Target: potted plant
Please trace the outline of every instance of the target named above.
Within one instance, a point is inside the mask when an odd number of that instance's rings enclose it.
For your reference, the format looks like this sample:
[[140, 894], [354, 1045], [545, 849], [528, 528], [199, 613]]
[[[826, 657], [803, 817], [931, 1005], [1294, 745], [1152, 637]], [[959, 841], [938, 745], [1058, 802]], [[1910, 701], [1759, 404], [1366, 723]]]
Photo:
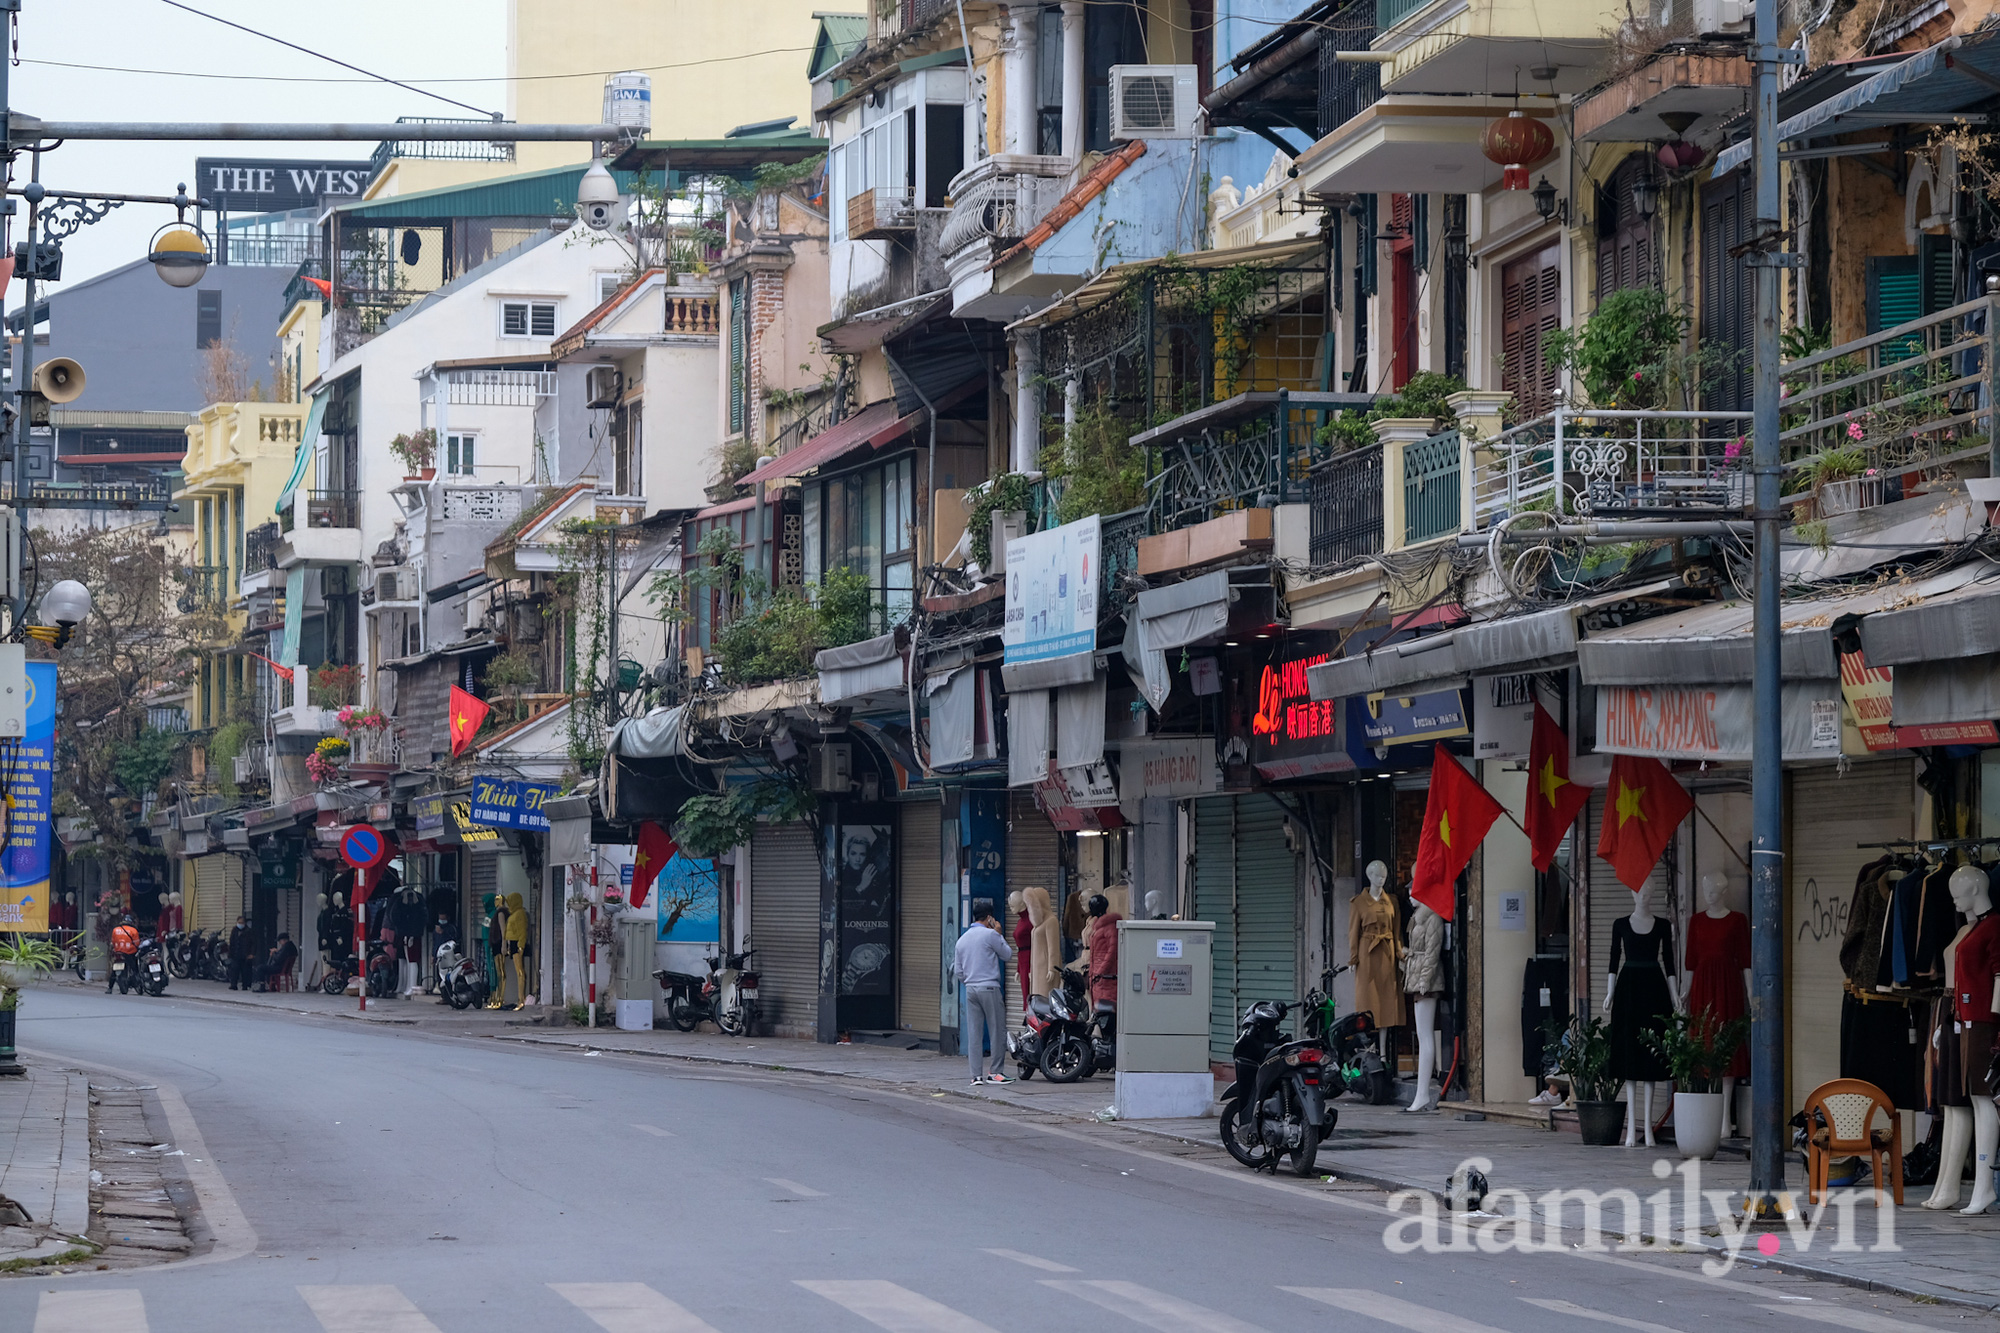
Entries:
[[404, 466], [406, 473], [405, 480], [432, 480], [435, 475], [434, 463], [438, 445], [438, 437], [435, 428], [426, 427], [417, 431], [398, 435], [390, 441], [390, 451]]
[[1608, 1074], [1610, 1057], [1608, 1030], [1601, 1018], [1574, 1019], [1558, 1040], [1557, 1071], [1568, 1080], [1584, 1143], [1591, 1146], [1611, 1146], [1619, 1140], [1625, 1110], [1613, 1097], [1614, 1085]]
[[21, 988], [28, 982], [61, 966], [61, 953], [48, 941], [17, 934], [0, 941], [0, 1073], [20, 1073], [15, 1049], [17, 1013], [21, 997]]
[[1673, 1117], [1676, 1142], [1685, 1158], [1712, 1159], [1719, 1147], [1723, 1112], [1722, 1080], [1738, 1048], [1748, 1033], [1747, 1017], [1719, 1023], [1709, 1011], [1696, 1015], [1675, 1011], [1661, 1030], [1640, 1034], [1666, 1061], [1675, 1086]]
[[[1804, 468], [1804, 476], [1814, 492], [1816, 517], [1824, 519], [1852, 512], [1879, 503], [1881, 480], [1875, 469], [1868, 467], [1866, 456], [1860, 447], [1841, 447], [1825, 451], [1813, 458]], [[1865, 439], [1866, 414], [1849, 421], [1846, 434], [1857, 443]]]

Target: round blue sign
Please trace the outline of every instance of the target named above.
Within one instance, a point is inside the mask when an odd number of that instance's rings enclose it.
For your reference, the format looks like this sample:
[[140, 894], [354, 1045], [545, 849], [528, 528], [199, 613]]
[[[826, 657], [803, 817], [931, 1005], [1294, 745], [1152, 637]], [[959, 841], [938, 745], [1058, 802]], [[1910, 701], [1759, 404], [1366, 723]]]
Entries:
[[346, 830], [340, 841], [341, 854], [349, 866], [359, 869], [372, 868], [385, 859], [388, 849], [385, 839], [376, 829], [365, 825], [355, 825]]

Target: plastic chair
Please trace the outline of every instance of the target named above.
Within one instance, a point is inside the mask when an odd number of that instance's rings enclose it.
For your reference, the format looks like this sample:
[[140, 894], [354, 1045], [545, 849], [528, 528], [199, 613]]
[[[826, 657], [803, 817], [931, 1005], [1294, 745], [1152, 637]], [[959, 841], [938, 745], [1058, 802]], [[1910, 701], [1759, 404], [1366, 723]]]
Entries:
[[[1843, 1078], [1824, 1083], [1807, 1095], [1803, 1112], [1807, 1127], [1806, 1146], [1810, 1202], [1823, 1203], [1832, 1164], [1836, 1157], [1867, 1155], [1871, 1163], [1871, 1178], [1879, 1189], [1884, 1177], [1885, 1161], [1894, 1168], [1891, 1184], [1895, 1205], [1903, 1206], [1903, 1151], [1899, 1115], [1889, 1098], [1877, 1087], [1861, 1079]], [[1886, 1130], [1873, 1125], [1878, 1109], [1889, 1124]]]

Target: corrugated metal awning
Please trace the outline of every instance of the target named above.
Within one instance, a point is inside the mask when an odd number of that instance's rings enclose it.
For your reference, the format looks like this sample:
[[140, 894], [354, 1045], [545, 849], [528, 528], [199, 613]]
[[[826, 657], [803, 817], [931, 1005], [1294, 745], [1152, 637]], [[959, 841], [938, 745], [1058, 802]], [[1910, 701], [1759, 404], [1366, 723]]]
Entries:
[[[1885, 667], [2000, 653], [2000, 573], [1991, 573], [1916, 604], [1875, 613], [1861, 623], [1861, 640], [1865, 659], [1870, 666]], [[1897, 673], [1900, 693], [1902, 672]]]

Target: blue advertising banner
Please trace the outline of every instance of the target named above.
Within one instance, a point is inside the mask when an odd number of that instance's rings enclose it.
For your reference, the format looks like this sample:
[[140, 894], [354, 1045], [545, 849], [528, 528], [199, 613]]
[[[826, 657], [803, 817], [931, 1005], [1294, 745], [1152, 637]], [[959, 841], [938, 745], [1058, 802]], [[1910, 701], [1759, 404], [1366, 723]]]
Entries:
[[4, 850], [0, 852], [0, 932], [47, 932], [51, 842], [52, 763], [57, 682], [55, 663], [27, 662], [28, 697], [25, 738], [5, 750], [5, 780], [12, 807]]
[[1462, 690], [1450, 689], [1412, 696], [1370, 695], [1365, 699], [1361, 730], [1367, 746], [1384, 746], [1445, 739], [1470, 734], [1469, 713]]
[[1100, 575], [1101, 519], [1096, 515], [1008, 542], [1005, 555], [1006, 602], [1003, 629], [1004, 659], [1009, 663], [1030, 662], [1094, 652], [1096, 642], [1098, 581]]
[[544, 802], [560, 793], [559, 784], [475, 776], [472, 781], [471, 816], [473, 824], [536, 831], [547, 831], [551, 825], [543, 809]]

